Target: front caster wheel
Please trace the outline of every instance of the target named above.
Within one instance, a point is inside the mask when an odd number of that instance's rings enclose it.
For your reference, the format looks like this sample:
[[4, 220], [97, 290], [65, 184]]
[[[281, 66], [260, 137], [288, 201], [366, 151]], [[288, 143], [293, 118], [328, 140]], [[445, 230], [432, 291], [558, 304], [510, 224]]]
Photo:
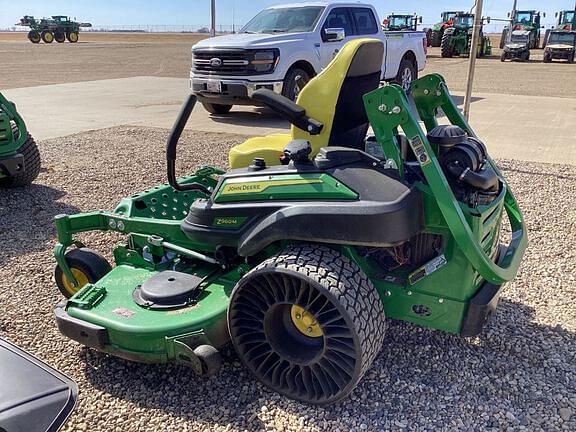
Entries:
[[60, 266], [56, 266], [54, 275], [57, 286], [63, 295], [67, 298], [71, 297], [82, 288], [89, 283], [95, 283], [104, 276], [111, 270], [111, 266], [105, 258], [97, 252], [87, 248], [72, 249], [64, 256], [72, 272], [78, 283], [78, 286], [74, 286], [72, 282], [64, 275]]
[[323, 405], [335, 402], [347, 396], [355, 387], [382, 347], [385, 329], [385, 319], [383, 307], [377, 292], [367, 277], [355, 263], [340, 253], [325, 246], [309, 245], [297, 245], [288, 248], [263, 262], [241, 279], [232, 292], [228, 315], [228, 322], [232, 342], [241, 360], [258, 379], [273, 390], [286, 396], [303, 402]]

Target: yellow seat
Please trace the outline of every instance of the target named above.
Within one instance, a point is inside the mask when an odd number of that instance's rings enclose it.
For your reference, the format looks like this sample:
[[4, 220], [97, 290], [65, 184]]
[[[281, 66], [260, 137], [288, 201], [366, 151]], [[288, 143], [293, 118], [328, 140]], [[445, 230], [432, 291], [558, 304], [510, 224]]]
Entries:
[[251, 138], [239, 145], [233, 147], [229, 154], [229, 163], [231, 168], [239, 168], [249, 166], [253, 159], [257, 157], [264, 159], [267, 165], [278, 165], [284, 149], [291, 140], [302, 139], [309, 141], [312, 148], [311, 158], [322, 148], [331, 145], [338, 145], [359, 148], [363, 149], [363, 140], [369, 127], [363, 103], [362, 96], [379, 86], [384, 48], [382, 42], [376, 39], [357, 39], [349, 42], [344, 46], [329, 65], [303, 88], [298, 97], [297, 104], [306, 110], [306, 115], [322, 123], [323, 127], [319, 134], [313, 135], [293, 125], [290, 134], [275, 134], [263, 137]]

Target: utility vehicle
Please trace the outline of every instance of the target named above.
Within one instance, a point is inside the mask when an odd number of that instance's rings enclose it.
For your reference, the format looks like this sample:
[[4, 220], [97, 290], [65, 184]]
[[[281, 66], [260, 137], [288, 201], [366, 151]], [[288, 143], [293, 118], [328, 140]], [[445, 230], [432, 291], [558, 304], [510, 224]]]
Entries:
[[0, 188], [5, 187], [17, 187], [29, 185], [36, 179], [40, 171], [41, 165], [40, 154], [36, 143], [32, 137], [28, 132], [24, 121], [18, 113], [14, 104], [7, 100], [0, 92]]
[[76, 43], [79, 39], [79, 32], [82, 27], [91, 27], [92, 23], [81, 23], [73, 21], [70, 17], [59, 15], [52, 16], [51, 18], [46, 18], [36, 19], [34, 16], [26, 15], [16, 25], [28, 27], [31, 29], [28, 34], [28, 38], [32, 43], [36, 44], [42, 41], [46, 43], [51, 43], [55, 41], [59, 43], [63, 43], [67, 40], [71, 43]]
[[[475, 19], [474, 14], [466, 13], [459, 13], [454, 16], [452, 26], [446, 29], [443, 34], [441, 45], [441, 56], [444, 58], [450, 58], [456, 56], [464, 55], [468, 56], [470, 54], [473, 28]], [[491, 43], [489, 37], [485, 35], [481, 28], [477, 55], [479, 57], [483, 57], [487, 55], [491, 55], [492, 51]]]
[[444, 33], [446, 29], [452, 27], [454, 20], [455, 15], [466, 13], [463, 11], [446, 11], [441, 13], [441, 22], [434, 25], [434, 26], [429, 33], [429, 46], [436, 47], [440, 47]]
[[554, 27], [546, 30], [543, 45], [544, 49], [548, 43], [548, 39], [551, 31], [555, 30], [576, 31], [576, 9], [574, 10], [568, 10], [556, 12], [555, 16], [557, 20]]
[[563, 31], [555, 30], [550, 33], [547, 44], [544, 50], [543, 62], [548, 63], [555, 59], [560, 59], [565, 60], [569, 63], [573, 63], [575, 59], [576, 43], [576, 31]]
[[424, 32], [401, 32], [387, 33], [382, 30], [376, 9], [372, 5], [358, 2], [334, 1], [311, 1], [294, 4], [276, 5], [259, 12], [238, 34], [226, 35], [202, 40], [192, 47], [193, 58], [190, 79], [192, 91], [206, 110], [213, 114], [226, 114], [236, 105], [264, 105], [250, 96], [260, 88], [269, 89], [295, 101], [301, 89], [327, 66], [347, 42], [358, 38], [371, 37], [379, 39], [384, 43], [386, 55], [382, 59], [380, 80], [396, 82], [408, 90], [411, 82], [426, 65], [426, 40]]
[[[89, 347], [127, 359], [149, 363], [178, 362], [205, 374], [215, 373], [222, 362], [218, 350], [231, 341], [241, 360], [256, 378], [283, 395], [313, 404], [328, 404], [348, 396], [384, 346], [385, 316], [466, 336], [478, 335], [496, 308], [503, 284], [515, 277], [527, 242], [522, 214], [507, 183], [460, 112], [439, 75], [429, 75], [412, 83], [414, 110], [402, 88], [395, 84], [379, 87], [384, 44], [379, 39], [359, 39], [347, 43], [332, 62], [302, 90], [296, 103], [265, 88], [252, 95], [293, 123], [291, 133], [252, 138], [230, 150], [230, 171], [204, 166], [192, 175], [176, 179], [177, 142], [197, 99], [192, 95], [187, 99], [171, 133], [166, 151], [168, 184], [152, 187], [123, 199], [114, 211], [99, 211], [55, 218], [57, 233], [55, 281], [66, 298], [54, 311], [61, 333]], [[126, 241], [114, 249], [115, 267], [75, 238], [77, 233], [98, 230], [126, 234]], [[509, 246], [500, 245], [500, 233], [505, 213], [512, 229]], [[364, 151], [369, 123], [374, 131], [369, 153]], [[450, 124], [439, 126], [436, 118], [440, 108]]]
[[528, 61], [530, 57], [530, 32], [527, 30], [514, 30], [511, 35], [510, 42], [506, 43], [501, 54], [500, 60], [503, 62], [506, 60], [513, 60]]
[[535, 10], [516, 10], [511, 13], [508, 13], [508, 17], [511, 18], [511, 26], [509, 25], [504, 28], [501, 37], [500, 48], [503, 49], [505, 44], [508, 39], [508, 33], [511, 31], [525, 30], [529, 32], [530, 45], [530, 49], [534, 49], [539, 48], [541, 36], [541, 28], [544, 28], [541, 24], [541, 18], [546, 16], [546, 14]]

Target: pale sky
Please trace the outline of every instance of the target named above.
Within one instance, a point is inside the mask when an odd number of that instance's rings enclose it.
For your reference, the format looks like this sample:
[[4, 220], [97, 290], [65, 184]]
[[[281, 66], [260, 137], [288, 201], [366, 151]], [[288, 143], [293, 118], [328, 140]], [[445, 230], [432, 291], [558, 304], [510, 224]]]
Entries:
[[[0, 0], [0, 28], [12, 27], [24, 14], [33, 16], [68, 15], [76, 18], [81, 21], [90, 21], [96, 26], [119, 25], [189, 25], [200, 26], [209, 24], [210, 0], [165, 0], [161, 2], [142, 0], [101, 0], [95, 1], [73, 0]], [[423, 22], [427, 24], [438, 22], [441, 10], [469, 10], [474, 6], [474, 1], [450, 0], [414, 0], [410, 2], [403, 0], [366, 0], [375, 6], [382, 17], [392, 12], [401, 13], [417, 13], [423, 16]], [[270, 0], [217, 0], [217, 23], [228, 26], [233, 24], [233, 17], [237, 26], [245, 23], [260, 10], [269, 5], [288, 3], [294, 1]], [[554, 12], [561, 10], [574, 8], [574, 0], [518, 0], [518, 9], [542, 9], [548, 14], [543, 23], [551, 25], [554, 21]], [[484, 0], [484, 15], [499, 18], [505, 18], [512, 5], [512, 1], [494, 0]]]

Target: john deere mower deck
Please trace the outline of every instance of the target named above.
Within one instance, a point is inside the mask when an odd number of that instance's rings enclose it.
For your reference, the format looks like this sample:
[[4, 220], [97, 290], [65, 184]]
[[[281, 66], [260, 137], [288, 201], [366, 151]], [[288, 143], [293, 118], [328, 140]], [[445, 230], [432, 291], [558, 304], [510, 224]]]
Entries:
[[[412, 83], [416, 114], [402, 89], [395, 85], [378, 88], [382, 43], [367, 38], [346, 44], [330, 66], [304, 88], [296, 104], [265, 89], [254, 95], [294, 123], [292, 136], [254, 139], [231, 150], [232, 170], [225, 172], [207, 166], [177, 181], [175, 173], [176, 144], [196, 101], [190, 95], [169, 138], [167, 150], [168, 183], [124, 199], [114, 211], [57, 217], [56, 282], [67, 299], [57, 306], [56, 317], [61, 333], [83, 344], [114, 355], [142, 362], [180, 362], [208, 375], [220, 367], [219, 348], [231, 341], [243, 363], [258, 379], [281, 394], [309, 403], [327, 404], [345, 397], [357, 384], [383, 346], [386, 316], [466, 336], [478, 335], [497, 305], [502, 285], [515, 276], [527, 243], [521, 212], [504, 178], [453, 102], [441, 76], [429, 75]], [[114, 250], [115, 267], [73, 238], [75, 233], [97, 230], [125, 233], [128, 240]], [[501, 223], [505, 211], [513, 231], [511, 243], [505, 248], [499, 242]], [[340, 92], [335, 106], [317, 109], [331, 94], [306, 94], [323, 87]], [[250, 166], [243, 166], [232, 156], [253, 152], [255, 157]], [[452, 125], [438, 127], [436, 115], [441, 108]], [[265, 158], [259, 158], [254, 142], [263, 142]], [[365, 140], [369, 122], [376, 137]]]
[[17, 111], [14, 104], [9, 101], [0, 93], [0, 188], [5, 187], [13, 187], [26, 186], [33, 182], [39, 174], [41, 165], [39, 152], [35, 142], [28, 132], [25, 123]]

